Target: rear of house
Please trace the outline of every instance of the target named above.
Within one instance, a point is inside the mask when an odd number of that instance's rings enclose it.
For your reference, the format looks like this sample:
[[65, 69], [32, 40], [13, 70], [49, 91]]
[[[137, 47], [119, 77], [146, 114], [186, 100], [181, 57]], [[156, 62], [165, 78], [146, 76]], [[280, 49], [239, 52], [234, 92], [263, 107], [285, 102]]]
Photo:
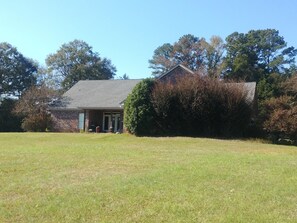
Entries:
[[123, 103], [136, 84], [142, 80], [83, 80], [85, 81], [80, 81], [76, 84], [63, 95], [63, 106], [50, 108], [53, 120], [53, 130], [60, 132], [96, 131], [105, 132], [123, 132]]
[[[132, 89], [142, 80], [138, 79], [139, 80], [86, 80], [80, 81], [65, 93], [60, 107], [51, 107], [51, 113], [53, 120], [53, 131], [64, 132], [94, 131], [105, 132], [122, 132], [124, 129], [123, 123], [124, 113], [124, 102], [127, 97], [132, 91]], [[174, 84], [176, 82], [178, 77], [184, 77], [195, 73], [182, 65], [178, 65], [173, 68], [159, 77], [158, 78], [159, 81], [168, 81]], [[257, 100], [256, 85], [255, 81], [250, 83], [235, 83], [238, 87], [245, 89], [247, 93], [247, 100], [252, 106], [254, 117], [257, 109]]]

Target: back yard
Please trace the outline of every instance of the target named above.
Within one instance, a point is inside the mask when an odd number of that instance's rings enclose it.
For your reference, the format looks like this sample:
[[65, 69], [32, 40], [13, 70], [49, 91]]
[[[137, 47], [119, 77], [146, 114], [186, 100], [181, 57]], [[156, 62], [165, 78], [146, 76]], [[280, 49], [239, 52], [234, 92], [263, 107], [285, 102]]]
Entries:
[[25, 133], [7, 134], [0, 134], [0, 222], [297, 222], [297, 148], [267, 144], [255, 141], [224, 140], [197, 138], [138, 138], [130, 135], [100, 134], [59, 134]]

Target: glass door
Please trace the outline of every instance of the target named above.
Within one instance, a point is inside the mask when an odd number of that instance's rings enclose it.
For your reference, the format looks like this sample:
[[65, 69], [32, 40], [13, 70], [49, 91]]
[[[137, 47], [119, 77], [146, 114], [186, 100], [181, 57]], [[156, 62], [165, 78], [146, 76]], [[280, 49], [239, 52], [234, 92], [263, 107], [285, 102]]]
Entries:
[[104, 131], [108, 132], [112, 130], [112, 132], [117, 132], [121, 130], [121, 118], [120, 113], [104, 113], [103, 118], [103, 131]]
[[113, 119], [114, 126], [113, 124], [114, 133], [115, 132], [119, 132], [120, 130], [121, 125], [119, 124], [121, 124], [120, 115], [121, 114], [114, 114]]

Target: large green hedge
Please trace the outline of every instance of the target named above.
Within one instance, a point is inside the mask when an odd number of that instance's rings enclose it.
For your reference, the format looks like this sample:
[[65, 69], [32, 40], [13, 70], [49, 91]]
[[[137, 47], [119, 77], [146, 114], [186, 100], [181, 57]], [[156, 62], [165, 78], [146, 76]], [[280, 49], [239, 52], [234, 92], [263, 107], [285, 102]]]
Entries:
[[125, 116], [124, 117], [124, 124], [126, 129], [131, 133], [137, 135], [149, 135], [154, 134], [155, 127], [154, 125], [155, 117], [155, 113], [151, 101], [151, 94], [154, 84], [154, 80], [150, 79], [145, 79], [136, 85], [131, 94], [127, 98], [125, 102], [124, 111]]

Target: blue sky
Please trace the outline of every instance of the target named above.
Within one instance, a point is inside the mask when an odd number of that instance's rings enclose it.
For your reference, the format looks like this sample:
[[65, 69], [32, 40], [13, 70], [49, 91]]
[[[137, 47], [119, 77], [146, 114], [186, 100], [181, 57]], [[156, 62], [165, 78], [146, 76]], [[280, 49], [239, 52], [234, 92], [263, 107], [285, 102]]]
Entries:
[[0, 42], [7, 42], [18, 48], [21, 53], [37, 61], [41, 64], [45, 64], [44, 60], [48, 54], [56, 52], [62, 44], [77, 39], [83, 40], [93, 47], [94, 51], [99, 52], [101, 56], [109, 58], [117, 68], [117, 75], [122, 76], [125, 72], [131, 79], [150, 77], [151, 73], [148, 62], [156, 48], [165, 43], [172, 43], [178, 40], [183, 34], [190, 34], [208, 39], [213, 35], [218, 35], [224, 38], [235, 31], [242, 32], [247, 32], [252, 29], [261, 29], [272, 28], [277, 29], [287, 42], [289, 46], [297, 47], [297, 0], [291, 0], [182, 0], [128, 0], [43, 0], [0, 0]]

